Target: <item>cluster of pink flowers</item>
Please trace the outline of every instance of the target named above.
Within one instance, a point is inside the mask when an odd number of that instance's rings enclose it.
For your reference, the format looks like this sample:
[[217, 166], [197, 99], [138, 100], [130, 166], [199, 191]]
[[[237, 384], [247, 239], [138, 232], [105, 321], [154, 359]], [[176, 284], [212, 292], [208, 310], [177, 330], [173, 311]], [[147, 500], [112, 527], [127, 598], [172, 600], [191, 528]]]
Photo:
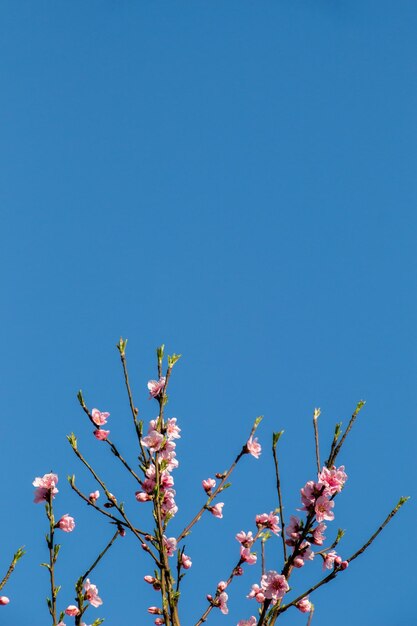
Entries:
[[155, 455], [145, 473], [146, 477], [142, 484], [142, 491], [135, 492], [136, 499], [140, 502], [148, 501], [153, 499], [156, 486], [156, 462], [159, 463], [160, 470], [159, 474], [160, 482], [160, 487], [163, 494], [163, 498], [161, 504], [161, 511], [164, 518], [171, 518], [177, 513], [178, 509], [175, 500], [174, 480], [171, 472], [178, 467], [178, 461], [176, 457], [176, 444], [174, 440], [180, 438], [180, 428], [178, 427], [176, 418], [169, 418], [163, 425], [159, 433], [156, 419], [150, 421], [147, 435], [141, 439], [142, 445], [148, 448]]
[[257, 561], [257, 557], [256, 553], [251, 552], [251, 547], [254, 542], [254, 538], [251, 531], [247, 533], [241, 531], [236, 535], [236, 539], [240, 544], [240, 556], [241, 560], [245, 562], [249, 565], [255, 564]]

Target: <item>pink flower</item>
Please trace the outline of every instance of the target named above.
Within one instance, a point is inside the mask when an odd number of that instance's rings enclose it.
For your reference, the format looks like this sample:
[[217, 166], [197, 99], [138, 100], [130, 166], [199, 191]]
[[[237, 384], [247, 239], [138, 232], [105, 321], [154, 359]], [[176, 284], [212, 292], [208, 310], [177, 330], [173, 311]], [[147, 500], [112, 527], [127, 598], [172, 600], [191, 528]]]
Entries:
[[299, 539], [301, 531], [302, 531], [303, 525], [301, 521], [298, 517], [291, 515], [290, 522], [286, 528], [285, 532], [288, 538], [285, 543], [290, 546], [294, 546], [296, 541]]
[[165, 377], [161, 377], [158, 381], [154, 380], [150, 380], [147, 385], [150, 394], [149, 398], [154, 398], [158, 396], [160, 394], [164, 387], [166, 382]]
[[228, 595], [225, 591], [221, 592], [218, 598], [220, 611], [224, 614], [228, 614], [228, 609], [227, 605]]
[[0, 605], [7, 605], [10, 601], [8, 597], [4, 596], [0, 596]]
[[65, 614], [67, 614], [69, 616], [74, 616], [74, 617], [80, 614], [80, 612], [78, 608], [74, 605], [69, 605], [65, 610]]
[[253, 439], [252, 435], [247, 442], [246, 444], [246, 448], [249, 453], [257, 459], [259, 458], [262, 449], [260, 444], [259, 443], [257, 438]]
[[223, 581], [220, 581], [217, 586], [217, 590], [220, 592], [224, 591], [227, 587], [227, 582]]
[[102, 599], [98, 595], [98, 589], [96, 585], [91, 584], [89, 579], [87, 578], [84, 584], [85, 599], [90, 602], [91, 605], [96, 608], [103, 604]]
[[162, 610], [160, 608], [153, 606], [152, 606], [147, 609], [150, 614], [156, 614], [154, 615], [162, 614]]
[[141, 442], [145, 446], [149, 448], [152, 452], [159, 451], [162, 447], [164, 440], [164, 436], [156, 430], [150, 429], [146, 437], [142, 438]]
[[289, 589], [289, 586], [286, 579], [283, 575], [279, 574], [275, 571], [271, 570], [261, 577], [261, 586], [265, 596], [265, 598], [275, 600], [282, 598]]
[[303, 613], [307, 613], [311, 611], [312, 607], [311, 603], [308, 598], [308, 596], [306, 596], [300, 600], [296, 605], [297, 608]]
[[247, 533], [243, 531], [238, 532], [235, 537], [238, 542], [242, 544], [245, 548], [250, 548], [252, 545], [254, 541], [252, 530]]
[[100, 497], [100, 493], [97, 489], [95, 492], [90, 493], [89, 498], [90, 501], [94, 503]]
[[258, 603], [263, 603], [265, 599], [265, 597], [263, 589], [257, 584], [253, 584], [250, 593], [246, 597], [250, 599], [254, 598]]
[[175, 537], [167, 538], [164, 534], [163, 539], [163, 541], [167, 551], [167, 554], [169, 557], [173, 556], [177, 548], [177, 542]]
[[182, 568], [187, 569], [191, 568], [192, 564], [192, 562], [189, 556], [188, 556], [183, 553], [181, 557], [182, 564]]
[[255, 520], [258, 527], [262, 527], [270, 529], [274, 534], [278, 534], [280, 532], [280, 528], [278, 525], [279, 519], [280, 518], [271, 511], [269, 514], [264, 513], [264, 514], [257, 515]]
[[245, 548], [242, 544], [240, 552], [241, 559], [249, 565], [255, 564], [257, 561], [257, 555], [254, 553], [250, 552], [250, 548]]
[[212, 478], [208, 478], [208, 479], [202, 481], [202, 485], [203, 487], [206, 492], [210, 492], [216, 485], [216, 481], [213, 479]]
[[97, 429], [93, 431], [93, 433], [96, 438], [97, 439], [101, 441], [107, 440], [108, 437], [110, 433], [110, 430], [98, 429]]
[[107, 423], [107, 419], [110, 415], [110, 413], [104, 412], [100, 412], [98, 409], [94, 408], [91, 413], [92, 420], [97, 426], [101, 426]]
[[215, 517], [219, 518], [223, 518], [223, 514], [222, 511], [224, 504], [225, 503], [222, 502], [218, 503], [212, 507], [209, 507], [208, 509]]
[[333, 550], [331, 552], [323, 554], [323, 569], [331, 569], [334, 567], [335, 563], [335, 559], [339, 558], [338, 557], [337, 553]]
[[324, 466], [321, 472], [318, 476], [319, 482], [326, 486], [325, 492], [330, 495], [332, 495], [341, 491], [347, 479], [347, 475], [344, 471], [344, 465], [337, 468], [334, 466], [330, 469]]
[[313, 560], [316, 554], [311, 550], [309, 542], [303, 541], [299, 548], [300, 552], [294, 559], [293, 563], [296, 568], [300, 568], [304, 566], [305, 561], [309, 560]]
[[310, 512], [314, 506], [316, 499], [320, 496], [322, 491], [324, 487], [319, 484], [317, 484], [313, 481], [308, 481], [304, 487], [300, 490], [302, 503], [303, 505], [302, 510]]
[[39, 503], [44, 501], [48, 499], [51, 492], [53, 499], [58, 492], [58, 490], [56, 487], [58, 480], [58, 475], [51, 473], [45, 475], [42, 477], [36, 477], [32, 484], [36, 487], [34, 501], [35, 503]]
[[64, 514], [58, 522], [57, 521], [56, 527], [62, 530], [63, 531], [68, 533], [73, 531], [75, 527], [75, 521], [73, 517], [69, 516], [69, 514]]
[[334, 519], [334, 514], [331, 510], [334, 506], [334, 501], [328, 500], [326, 496], [320, 496], [317, 500], [314, 508], [315, 510], [316, 518], [317, 522], [323, 522], [325, 519], [330, 521]]
[[180, 435], [181, 429], [177, 426], [176, 421], [177, 423], [177, 418], [171, 418], [167, 420], [165, 425], [166, 429], [166, 435], [168, 439], [175, 439], [180, 438]]
[[316, 545], [323, 545], [325, 538], [326, 537], [322, 534], [327, 527], [324, 523], [320, 523], [312, 532], [312, 542]]
[[237, 625], [238, 626], [256, 626], [258, 622], [258, 620], [253, 616], [251, 616], [249, 620], [240, 620]]
[[138, 491], [135, 494], [136, 500], [139, 502], [146, 502], [152, 500], [151, 496], [144, 492]]

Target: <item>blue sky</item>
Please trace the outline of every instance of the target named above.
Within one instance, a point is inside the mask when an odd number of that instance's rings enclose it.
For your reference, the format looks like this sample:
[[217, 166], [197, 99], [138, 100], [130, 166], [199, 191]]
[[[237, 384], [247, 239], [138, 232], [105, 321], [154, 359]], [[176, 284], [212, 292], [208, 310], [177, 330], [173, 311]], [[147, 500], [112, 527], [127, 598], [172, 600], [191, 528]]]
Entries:
[[[265, 450], [261, 459], [244, 458], [225, 496], [225, 519], [205, 518], [186, 543], [194, 565], [184, 582], [183, 624], [193, 625], [206, 606], [204, 598], [228, 572], [237, 558], [236, 531], [250, 528], [256, 514], [277, 506], [269, 451], [271, 431], [285, 429], [280, 458], [287, 518], [299, 506], [298, 490], [315, 472], [311, 418], [314, 407], [320, 405], [323, 450], [337, 420], [345, 423], [360, 398], [368, 401], [340, 459], [350, 476], [345, 491], [337, 501], [335, 526], [348, 530], [340, 551], [349, 555], [367, 539], [401, 495], [413, 495], [416, 472], [416, 208], [417, 3], [410, 1], [294, 1], [38, 2], [4, 0], [0, 8], [1, 147], [0, 151], [1, 263], [2, 288], [1, 361], [2, 428], [0, 462], [3, 496], [1, 566], [4, 570], [14, 548], [25, 543], [27, 554], [4, 592], [13, 600], [0, 614], [1, 624], [43, 626], [49, 621], [46, 610], [47, 574], [38, 564], [46, 558], [44, 509], [33, 504], [32, 479], [53, 469], [60, 477], [57, 513], [71, 512], [77, 519], [76, 532], [64, 537], [58, 572], [63, 608], [72, 601], [72, 584], [105, 543], [112, 529], [74, 498], [64, 479], [73, 472], [87, 492], [95, 487], [72, 455], [64, 435], [76, 431], [82, 449], [112, 485], [116, 483], [137, 519], [147, 516], [132, 498], [134, 488], [92, 434], [75, 398], [81, 387], [89, 404], [111, 412], [112, 438], [134, 459], [134, 441], [115, 343], [121, 335], [127, 338], [132, 381], [142, 418], [155, 418], [155, 407], [147, 400], [146, 381], [155, 375], [154, 347], [165, 341], [168, 351], [184, 354], [173, 375], [169, 408], [182, 427], [177, 485], [180, 512], [171, 527], [174, 535], [202, 502], [200, 480], [226, 468], [242, 444], [256, 415], [266, 415], [258, 434]], [[314, 624], [411, 625], [410, 595], [415, 574], [410, 548], [417, 514], [413, 499], [369, 551], [330, 586], [317, 593]], [[144, 610], [157, 601], [141, 579], [150, 566], [131, 538], [120, 541], [93, 577], [105, 602], [99, 614], [109, 625], [153, 623]], [[255, 607], [244, 597], [260, 572], [250, 568], [230, 592], [229, 617], [211, 613], [212, 626], [233, 625], [254, 613]], [[289, 610], [282, 619], [283, 626], [305, 625], [305, 617]], [[280, 569], [280, 543], [270, 544], [269, 568]], [[315, 581], [322, 571], [316, 563], [299, 575]]]

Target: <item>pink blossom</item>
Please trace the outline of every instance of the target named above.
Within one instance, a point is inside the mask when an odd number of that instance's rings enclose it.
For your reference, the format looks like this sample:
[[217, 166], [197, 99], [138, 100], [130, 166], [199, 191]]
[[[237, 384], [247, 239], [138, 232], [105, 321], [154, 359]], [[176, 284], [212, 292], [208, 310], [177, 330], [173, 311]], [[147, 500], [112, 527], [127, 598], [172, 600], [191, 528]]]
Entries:
[[300, 490], [302, 503], [303, 505], [302, 510], [310, 512], [314, 506], [316, 500], [321, 494], [324, 488], [324, 486], [317, 484], [313, 481], [308, 481], [304, 487]]
[[339, 493], [342, 489], [347, 479], [347, 475], [344, 471], [345, 467], [341, 466], [336, 469], [335, 465], [330, 469], [324, 466], [321, 472], [318, 477], [319, 481], [326, 486], [325, 492], [330, 495], [334, 495], [335, 493]]
[[313, 560], [316, 554], [311, 550], [309, 542], [303, 541], [299, 548], [299, 554], [294, 558], [293, 565], [297, 568], [303, 567], [305, 562], [308, 560]]
[[270, 599], [277, 600], [283, 597], [288, 590], [289, 590], [289, 586], [285, 577], [272, 569], [262, 576], [261, 581], [261, 586], [265, 596], [265, 598]]
[[84, 584], [85, 598], [92, 606], [96, 608], [104, 603], [98, 595], [98, 589], [96, 585], [91, 584], [89, 579], [87, 578]]
[[192, 562], [189, 556], [188, 556], [183, 553], [181, 557], [182, 564], [182, 568], [187, 569], [191, 568], [192, 564]]
[[258, 527], [262, 527], [270, 529], [274, 534], [278, 534], [281, 530], [278, 524], [280, 518], [271, 511], [269, 514], [264, 513], [264, 514], [257, 515], [255, 520]]
[[167, 551], [167, 554], [169, 557], [173, 556], [177, 548], [177, 541], [175, 537], [167, 538], [164, 534], [163, 539], [163, 541]]
[[254, 541], [252, 530], [247, 533], [243, 532], [245, 531], [240, 531], [240, 532], [236, 534], [236, 540], [240, 543], [246, 548], [250, 548], [252, 545]]
[[257, 561], [257, 555], [254, 553], [250, 552], [250, 548], [246, 548], [242, 546], [241, 545], [240, 555], [241, 559], [249, 565], [255, 564]]
[[251, 616], [249, 620], [240, 620], [237, 625], [238, 626], [257, 626], [255, 625], [259, 622], [258, 621], [254, 616]]
[[110, 415], [110, 413], [104, 412], [100, 412], [98, 409], [94, 408], [91, 413], [92, 420], [97, 426], [101, 426], [107, 423], [107, 419]]
[[138, 491], [135, 494], [136, 500], [139, 502], [146, 502], [152, 500], [151, 496], [144, 492]]
[[324, 541], [326, 537], [322, 534], [327, 527], [324, 523], [320, 523], [312, 532], [312, 542], [316, 545], [323, 545]]
[[163, 499], [161, 505], [161, 511], [164, 517], [169, 516], [173, 517], [177, 512], [178, 508], [175, 502], [174, 497], [176, 493], [174, 489], [168, 489], [164, 492]]
[[317, 522], [323, 522], [325, 519], [330, 521], [334, 519], [334, 514], [331, 510], [334, 506], [334, 501], [328, 500], [326, 496], [320, 496], [317, 500], [314, 507], [315, 511], [316, 517]]
[[65, 610], [65, 614], [66, 614], [69, 616], [76, 616], [80, 614], [80, 612], [78, 608], [74, 605], [69, 605]]
[[227, 606], [228, 594], [224, 591], [220, 593], [218, 598], [220, 611], [224, 614], [228, 614], [229, 611]]
[[259, 603], [263, 603], [265, 599], [265, 597], [263, 589], [257, 584], [253, 584], [251, 588], [251, 590], [247, 596], [247, 598], [251, 599], [253, 598]]
[[56, 487], [58, 480], [58, 475], [51, 473], [45, 475], [42, 477], [36, 477], [32, 484], [36, 487], [34, 501], [35, 503], [39, 503], [44, 501], [48, 499], [51, 492], [53, 499], [58, 492], [58, 490]]
[[63, 531], [68, 533], [73, 531], [75, 527], [75, 521], [73, 517], [69, 516], [69, 514], [64, 514], [57, 523], [55, 526]]
[[93, 431], [94, 436], [100, 441], [106, 441], [110, 433], [110, 430], [101, 429], [97, 429]]
[[312, 607], [312, 605], [308, 598], [308, 596], [306, 596], [300, 600], [296, 605], [297, 608], [303, 613], [307, 613], [311, 611]]
[[160, 450], [163, 444], [164, 440], [164, 436], [156, 430], [151, 429], [148, 433], [146, 437], [141, 439], [142, 444], [148, 448], [153, 452]]
[[94, 503], [100, 496], [100, 492], [97, 490], [89, 494], [89, 500]]
[[285, 532], [288, 538], [285, 543], [290, 546], [294, 546], [296, 541], [299, 539], [301, 531], [302, 531], [303, 525], [301, 521], [298, 517], [292, 515], [290, 519], [290, 523], [286, 526]]
[[331, 569], [334, 567], [335, 563], [334, 563], [338, 556], [336, 552], [333, 550], [328, 553], [325, 553], [322, 555], [324, 560], [323, 561], [323, 569]]
[[7, 605], [10, 601], [8, 597], [4, 596], [0, 596], [0, 605]]
[[246, 448], [249, 453], [257, 459], [259, 458], [262, 449], [260, 444], [259, 443], [257, 438], [253, 439], [252, 435], [247, 442], [246, 444]]
[[227, 582], [223, 581], [220, 581], [217, 586], [217, 590], [220, 592], [224, 591], [227, 587]]
[[224, 504], [225, 503], [222, 502], [218, 503], [212, 507], [209, 507], [208, 509], [215, 517], [219, 518], [223, 518], [223, 514], [222, 511]]
[[160, 608], [153, 606], [152, 606], [147, 609], [150, 614], [162, 614], [162, 610]]
[[154, 398], [158, 396], [164, 388], [166, 380], [165, 377], [161, 377], [158, 381], [154, 380], [150, 380], [147, 385], [150, 394], [149, 398]]
[[165, 427], [166, 429], [166, 435], [169, 440], [171, 439], [175, 439], [180, 438], [180, 434], [181, 430], [177, 425], [176, 422], [177, 422], [177, 418], [171, 418], [166, 421]]
[[209, 478], [207, 479], [202, 481], [202, 485], [204, 489], [206, 492], [210, 492], [216, 485], [216, 483], [215, 479]]
[[158, 626], [163, 626], [161, 625], [165, 624], [165, 620], [162, 618], [156, 618], [154, 621], [155, 625]]

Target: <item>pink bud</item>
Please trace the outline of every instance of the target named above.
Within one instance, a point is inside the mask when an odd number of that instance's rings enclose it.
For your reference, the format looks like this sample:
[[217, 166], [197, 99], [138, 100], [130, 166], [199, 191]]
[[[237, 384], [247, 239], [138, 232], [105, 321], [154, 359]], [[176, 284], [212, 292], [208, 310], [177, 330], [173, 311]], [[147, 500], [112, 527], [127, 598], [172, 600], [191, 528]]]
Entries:
[[153, 606], [152, 606], [148, 608], [148, 612], [151, 614], [155, 614], [157, 615], [162, 614], [162, 610], [160, 608]]
[[78, 608], [74, 605], [69, 605], [65, 610], [65, 614], [69, 615], [70, 616], [76, 616], [80, 614], [80, 612]]
[[107, 439], [110, 433], [110, 430], [98, 429], [94, 431], [93, 432], [94, 435], [98, 440], [103, 441]]
[[346, 561], [342, 561], [340, 565], [341, 569], [344, 570], [349, 566], [349, 561], [345, 560]]
[[227, 585], [228, 584], [224, 581], [220, 581], [217, 586], [218, 591], [222, 592], [223, 591], [226, 589]]
[[4, 596], [0, 596], [0, 605], [7, 605], [10, 601], [8, 597]]

